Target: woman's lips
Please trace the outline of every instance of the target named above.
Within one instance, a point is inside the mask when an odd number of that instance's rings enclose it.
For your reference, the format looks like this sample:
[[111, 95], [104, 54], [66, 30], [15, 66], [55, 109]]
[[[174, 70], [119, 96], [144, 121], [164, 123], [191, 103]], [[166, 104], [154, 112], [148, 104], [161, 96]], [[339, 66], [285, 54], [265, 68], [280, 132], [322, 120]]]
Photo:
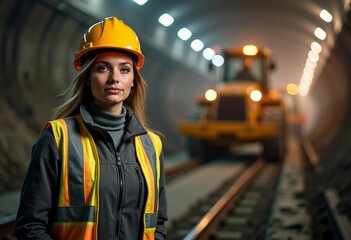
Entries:
[[106, 92], [112, 94], [117, 94], [122, 91], [121, 89], [112, 87], [110, 88], [105, 89]]

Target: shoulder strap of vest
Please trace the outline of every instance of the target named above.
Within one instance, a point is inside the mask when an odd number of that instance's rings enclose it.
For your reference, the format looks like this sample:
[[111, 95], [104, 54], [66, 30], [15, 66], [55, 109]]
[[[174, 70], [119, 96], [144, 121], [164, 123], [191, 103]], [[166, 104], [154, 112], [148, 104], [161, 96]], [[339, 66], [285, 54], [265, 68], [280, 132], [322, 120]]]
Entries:
[[160, 157], [160, 156], [162, 149], [162, 142], [159, 136], [151, 131], [148, 131], [148, 135], [150, 136], [156, 151], [157, 156]]
[[135, 138], [135, 145], [137, 157], [143, 172], [148, 188], [148, 194], [145, 209], [145, 222], [146, 232], [154, 232], [157, 224], [158, 215], [159, 197], [160, 168], [160, 156], [162, 149], [162, 143], [159, 137], [155, 134], [148, 130], [148, 134], [140, 135]]

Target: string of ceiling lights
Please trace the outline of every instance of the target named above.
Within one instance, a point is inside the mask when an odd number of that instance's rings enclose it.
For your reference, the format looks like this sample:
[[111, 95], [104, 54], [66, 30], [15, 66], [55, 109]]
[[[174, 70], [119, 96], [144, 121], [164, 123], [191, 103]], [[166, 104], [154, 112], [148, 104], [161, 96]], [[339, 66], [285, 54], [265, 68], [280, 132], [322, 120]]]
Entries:
[[[214, 49], [210, 48], [205, 48], [205, 46], [203, 42], [199, 39], [194, 39], [190, 44], [191, 47], [194, 51], [199, 52], [202, 50], [202, 56], [207, 60], [212, 61], [213, 65], [214, 65], [218, 67], [222, 66], [224, 63], [224, 59], [221, 55], [217, 54], [216, 53]], [[174, 21], [174, 18], [169, 14], [168, 13], [164, 13], [158, 19], [159, 23], [166, 27], [168, 27], [172, 25]], [[192, 34], [192, 32], [187, 28], [183, 27], [178, 31], [177, 35], [181, 40], [186, 41], [191, 38]], [[149, 0], [132, 0], [135, 2], [140, 5], [144, 5]]]
[[[298, 86], [292, 83], [287, 85], [287, 92], [291, 95], [296, 95], [298, 94], [302, 96], [307, 96], [309, 92], [310, 87], [313, 81], [315, 70], [320, 59], [320, 55], [323, 49], [320, 43], [316, 41], [311, 43], [310, 48], [303, 72]], [[314, 36], [321, 41], [325, 41], [327, 34], [321, 27], [317, 27], [314, 32]], [[327, 10], [323, 9], [319, 15], [321, 19], [328, 23], [332, 22], [333, 17]]]
[[[315, 41], [310, 44], [310, 49], [300, 81], [299, 86], [293, 83], [289, 83], [286, 88], [286, 91], [291, 95], [297, 95], [306, 96], [308, 93], [313, 80], [315, 70], [317, 66], [323, 48], [322, 48], [321, 44]], [[191, 42], [190, 46], [194, 51], [199, 52], [203, 50], [202, 54], [204, 58], [210, 61], [211, 60], [214, 65], [218, 67], [222, 66], [224, 63], [224, 59], [221, 55], [217, 54], [214, 49], [210, 48], [204, 48], [204, 44], [200, 39], [196, 39]], [[174, 20], [172, 16], [167, 13], [163, 13], [158, 19], [159, 23], [166, 27], [168, 27], [173, 24]], [[188, 29], [184, 27], [179, 30], [177, 34], [181, 40], [186, 41], [191, 38], [192, 32]], [[322, 41], [326, 39], [327, 34], [321, 27], [317, 27], [314, 32], [315, 37]], [[327, 10], [323, 9], [319, 15], [321, 19], [328, 23], [332, 22], [333, 17]], [[149, 0], [132, 0], [140, 5], [144, 5]]]

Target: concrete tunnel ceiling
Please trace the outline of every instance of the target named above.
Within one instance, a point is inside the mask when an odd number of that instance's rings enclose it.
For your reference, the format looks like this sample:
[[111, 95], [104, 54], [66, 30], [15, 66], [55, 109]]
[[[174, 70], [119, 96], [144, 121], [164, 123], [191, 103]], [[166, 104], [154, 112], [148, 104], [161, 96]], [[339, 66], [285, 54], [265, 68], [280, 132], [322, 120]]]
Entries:
[[[231, 47], [240, 47], [248, 43], [271, 49], [278, 68], [272, 76], [272, 86], [283, 91], [288, 83], [299, 84], [312, 42], [317, 41], [322, 45], [323, 50], [320, 56], [320, 66], [324, 63], [334, 45], [335, 39], [340, 31], [343, 15], [348, 9], [347, 0], [338, 0], [334, 1], [320, 0], [299, 1], [279, 0], [243, 0], [239, 1], [227, 0], [194, 0], [190, 2], [185, 0], [170, 1], [158, 0], [150, 0], [141, 7], [131, 0], [123, 1], [107, 0], [102, 2], [94, 0], [80, 0], [66, 1], [66, 3], [97, 19], [101, 19], [110, 15], [116, 15], [134, 28], [139, 35], [141, 39], [170, 54], [179, 52], [171, 48], [179, 45], [174, 42], [179, 40], [176, 32], [184, 26], [193, 32], [192, 37], [182, 44], [184, 52], [193, 51], [190, 47], [190, 42], [198, 37], [207, 47], [224, 49]], [[174, 23], [166, 29], [158, 23], [158, 18], [164, 13], [169, 13], [174, 19]], [[333, 22], [327, 23], [318, 16], [323, 8], [333, 15]], [[317, 27], [322, 28], [327, 34], [327, 38], [323, 40], [316, 39], [314, 32]], [[181, 60], [187, 56], [173, 56]], [[196, 66], [199, 67], [198, 61], [194, 61]], [[318, 75], [318, 65], [315, 71]], [[61, 2], [60, 8], [64, 8]]]

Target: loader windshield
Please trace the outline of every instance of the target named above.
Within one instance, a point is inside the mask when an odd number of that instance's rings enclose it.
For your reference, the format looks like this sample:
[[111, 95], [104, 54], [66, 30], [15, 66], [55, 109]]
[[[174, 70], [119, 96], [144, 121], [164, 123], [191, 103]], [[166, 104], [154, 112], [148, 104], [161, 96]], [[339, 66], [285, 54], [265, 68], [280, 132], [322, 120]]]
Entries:
[[233, 56], [227, 56], [225, 61], [224, 82], [245, 81], [254, 81], [262, 84], [264, 79], [263, 59], [257, 56], [253, 57]]

